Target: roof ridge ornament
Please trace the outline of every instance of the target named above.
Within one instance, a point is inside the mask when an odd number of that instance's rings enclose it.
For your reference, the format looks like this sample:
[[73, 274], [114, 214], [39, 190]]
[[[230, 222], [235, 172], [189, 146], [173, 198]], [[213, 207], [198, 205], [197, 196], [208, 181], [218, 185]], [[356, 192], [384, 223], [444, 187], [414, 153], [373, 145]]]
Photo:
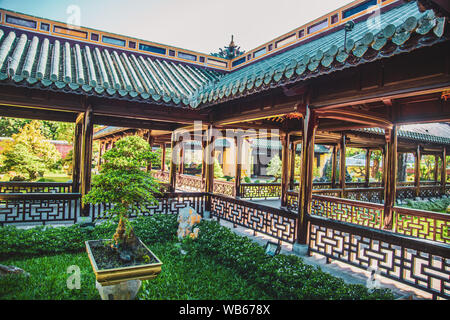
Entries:
[[219, 52], [217, 53], [212, 53], [209, 55], [226, 59], [231, 60], [245, 53], [245, 51], [241, 51], [239, 46], [236, 46], [234, 42], [234, 35], [231, 35], [231, 40], [228, 46], [226, 46], [222, 49], [223, 48], [219, 48]]

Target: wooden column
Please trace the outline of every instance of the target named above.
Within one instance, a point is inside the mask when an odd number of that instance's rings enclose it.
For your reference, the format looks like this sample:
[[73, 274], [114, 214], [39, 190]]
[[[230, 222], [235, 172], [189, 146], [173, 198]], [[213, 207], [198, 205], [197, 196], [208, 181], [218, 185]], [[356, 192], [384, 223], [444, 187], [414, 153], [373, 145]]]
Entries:
[[178, 154], [176, 149], [178, 144], [178, 140], [177, 142], [176, 139], [175, 133], [172, 133], [171, 140], [171, 159], [169, 171], [169, 176], [170, 192], [174, 192], [176, 188], [176, 185], [177, 165], [178, 159], [177, 158]]
[[386, 134], [387, 155], [386, 157], [387, 163], [385, 167], [387, 168], [387, 172], [385, 184], [385, 191], [384, 214], [384, 229], [392, 229], [393, 223], [393, 209], [395, 205], [396, 192], [397, 162], [397, 133], [398, 129], [395, 124], [391, 130], [387, 129]]
[[287, 205], [287, 193], [289, 185], [289, 135], [288, 133], [284, 133], [280, 135], [280, 139], [282, 147], [282, 156], [281, 185], [281, 206], [284, 207]]
[[338, 148], [337, 146], [333, 146], [332, 157], [332, 170], [331, 183], [331, 187], [333, 190], [336, 186], [337, 160], [337, 152]]
[[180, 143], [179, 158], [179, 165], [178, 170], [179, 174], [183, 174], [184, 172], [184, 161], [185, 143], [183, 142]]
[[366, 155], [365, 172], [365, 186], [368, 187], [369, 187], [370, 179], [370, 161], [371, 151], [368, 147], [366, 150]]
[[[213, 129], [211, 125], [208, 129], [205, 150], [205, 192], [213, 194], [214, 190], [214, 150], [215, 140], [216, 136], [213, 133]], [[211, 211], [211, 196], [206, 196], [206, 200], [205, 207], [206, 211]]]
[[[207, 147], [206, 139], [202, 139], [202, 171], [201, 175], [202, 179], [202, 190], [207, 190], [205, 189], [206, 187], [206, 145]], [[206, 136], [206, 131], [205, 134]]]
[[289, 190], [293, 190], [295, 187], [295, 162], [296, 148], [296, 144], [292, 141], [290, 141], [290, 154], [289, 158], [290, 164], [289, 183]]
[[439, 155], [436, 154], [434, 158], [435, 158], [434, 176], [435, 183], [437, 186], [438, 182], [438, 178], [439, 162]]
[[302, 159], [301, 173], [299, 189], [299, 209], [296, 230], [297, 234], [296, 241], [299, 244], [307, 244], [307, 236], [308, 228], [307, 217], [309, 214], [312, 197], [313, 177], [314, 147], [315, 134], [318, 124], [318, 120], [316, 115], [307, 104], [305, 116], [303, 120], [304, 122], [302, 140], [303, 138], [302, 147], [302, 151], [301, 155]]
[[419, 197], [420, 193], [420, 172], [421, 152], [421, 148], [419, 144], [414, 154], [415, 156], [415, 166], [414, 170], [415, 174], [414, 178], [415, 184], [415, 193], [416, 197]]
[[[153, 137], [151, 135], [152, 130], [148, 130], [147, 137], [147, 142], [149, 143], [150, 149], [151, 151], [152, 149], [154, 140]], [[149, 173], [152, 169], [152, 165], [151, 160], [148, 164], [147, 169], [147, 170]]]
[[441, 191], [442, 195], [446, 194], [446, 181], [447, 177], [446, 168], [446, 147], [443, 147], [442, 153], [441, 174]]
[[207, 137], [205, 151], [205, 192], [210, 193], [212, 193], [214, 189], [213, 185], [214, 183], [214, 151], [215, 135], [213, 135], [213, 129], [211, 125], [208, 129], [207, 133]]
[[345, 134], [341, 134], [340, 149], [340, 182], [341, 194], [341, 198], [345, 198], [346, 177], [346, 138]]
[[240, 198], [241, 194], [241, 183], [242, 161], [242, 148], [243, 140], [241, 132], [238, 132], [234, 138], [236, 149], [236, 155], [235, 176], [235, 196]]
[[83, 131], [84, 113], [83, 113], [78, 116], [75, 124], [74, 133], [73, 148], [72, 171], [72, 193], [80, 193], [81, 165], [81, 151]]
[[161, 166], [161, 171], [164, 172], [165, 170], [165, 165], [166, 149], [166, 144], [165, 142], [160, 145], [160, 146], [162, 150], [161, 153], [161, 163], [160, 168]]
[[[91, 185], [92, 156], [93, 132], [93, 121], [92, 108], [89, 106], [85, 113], [84, 119], [82, 139], [81, 154], [81, 195], [82, 197], [90, 191]], [[89, 215], [89, 204], [83, 204], [82, 202], [81, 213], [84, 217]]]

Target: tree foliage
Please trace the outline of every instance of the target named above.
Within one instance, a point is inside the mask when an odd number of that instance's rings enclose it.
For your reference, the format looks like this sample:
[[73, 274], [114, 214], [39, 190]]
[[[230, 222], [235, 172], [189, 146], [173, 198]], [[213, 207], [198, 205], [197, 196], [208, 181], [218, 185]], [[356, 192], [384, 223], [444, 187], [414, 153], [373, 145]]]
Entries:
[[32, 121], [27, 124], [16, 134], [12, 134], [12, 141], [7, 141], [3, 143], [2, 158], [2, 172], [11, 172], [13, 176], [16, 175], [21, 177], [25, 180], [35, 180], [39, 176], [43, 175], [45, 171], [54, 168], [60, 158], [60, 155], [55, 146], [46, 140], [41, 131], [41, 124], [37, 121]]
[[278, 181], [281, 177], [282, 169], [282, 163], [280, 157], [277, 155], [275, 155], [270, 161], [268, 165], [267, 172], [267, 174], [272, 176], [274, 177], [274, 181]]
[[91, 191], [83, 197], [83, 202], [92, 204], [107, 203], [111, 205], [111, 209], [107, 213], [110, 218], [119, 218], [119, 226], [114, 236], [115, 246], [119, 249], [131, 248], [132, 244], [135, 240], [134, 234], [128, 220], [129, 214], [136, 210], [139, 212], [139, 205], [145, 204], [149, 204], [153, 205], [158, 203], [155, 194], [159, 193], [159, 183], [145, 169], [150, 161], [155, 161], [157, 156], [152, 152], [149, 145], [145, 140], [138, 136], [129, 136], [116, 142], [115, 147], [107, 151], [103, 156], [103, 163], [100, 169], [99, 175], [93, 177], [92, 186]]
[[40, 130], [45, 139], [54, 140], [64, 140], [71, 143], [73, 139], [74, 125], [73, 123], [58, 122], [54, 121], [38, 120], [33, 120], [16, 118], [0, 117], [0, 136], [5, 137], [10, 137], [14, 134], [18, 134], [27, 124], [34, 122], [39, 124]]

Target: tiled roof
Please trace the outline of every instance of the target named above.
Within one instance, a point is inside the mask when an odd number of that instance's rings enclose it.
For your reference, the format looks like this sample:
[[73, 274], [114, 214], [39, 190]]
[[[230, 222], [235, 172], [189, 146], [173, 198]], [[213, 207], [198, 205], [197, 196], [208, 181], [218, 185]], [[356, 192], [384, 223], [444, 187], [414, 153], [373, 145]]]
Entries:
[[345, 32], [342, 25], [328, 31], [283, 52], [260, 60], [254, 63], [225, 74], [205, 68], [129, 51], [40, 34], [38, 35], [18, 29], [0, 28], [0, 81], [8, 81], [9, 77], [16, 85], [38, 87], [81, 94], [110, 96], [120, 99], [136, 99], [159, 104], [196, 107], [211, 105], [287, 84], [297, 82], [331, 72], [396, 54], [443, 40], [445, 18], [435, 16], [432, 10], [420, 13], [416, 1], [411, 1], [397, 6], [381, 13], [377, 16], [367, 14], [368, 20], [357, 21], [352, 31], [347, 34], [347, 41], [344, 45]]
[[[405, 139], [427, 143], [432, 143], [450, 145], [450, 124], [446, 123], [431, 123], [425, 124], [404, 125], [399, 128], [398, 133], [398, 138]], [[355, 131], [360, 131], [380, 135], [384, 135], [385, 131], [381, 128], [362, 128]]]
[[[408, 46], [408, 39], [431, 35], [433, 41], [438, 41], [442, 37], [445, 23], [445, 18], [436, 17], [432, 10], [420, 12], [416, 2], [409, 2], [382, 13], [375, 19], [357, 22], [352, 31], [347, 34], [347, 41], [344, 46], [345, 33], [344, 29], [323, 36], [277, 55], [273, 56], [227, 74], [216, 83], [211, 82], [209, 86], [205, 86], [198, 92], [198, 96], [192, 105], [204, 104], [208, 105], [233, 99], [278, 86], [303, 80], [380, 58], [400, 53]], [[412, 45], [418, 48], [424, 44], [419, 42]]]
[[177, 63], [160, 59], [152, 59], [148, 56], [86, 44], [81, 44], [55, 38], [33, 36], [20, 30], [0, 30], [0, 80], [12, 79], [16, 83], [84, 93], [101, 94], [122, 97], [137, 97], [154, 102], [159, 102], [189, 105], [193, 93], [201, 87], [221, 77], [218, 72], [181, 63]]

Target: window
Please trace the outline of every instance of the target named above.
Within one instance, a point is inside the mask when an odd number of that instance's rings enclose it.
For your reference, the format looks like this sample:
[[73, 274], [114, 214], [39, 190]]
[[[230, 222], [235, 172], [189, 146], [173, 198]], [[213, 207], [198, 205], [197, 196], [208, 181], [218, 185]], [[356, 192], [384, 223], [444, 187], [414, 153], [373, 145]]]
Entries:
[[148, 45], [140, 43], [139, 46], [139, 50], [147, 51], [150, 52], [165, 55], [166, 53], [166, 49], [164, 48], [153, 46]]
[[285, 45], [289, 43], [294, 41], [296, 39], [296, 35], [294, 34], [292, 34], [278, 41], [277, 40], [275, 47], [277, 48]]
[[169, 56], [170, 56], [174, 57], [175, 55], [175, 51], [174, 50], [170, 50], [169, 48]]
[[136, 42], [132, 41], [129, 41], [128, 43], [128, 47], [134, 49], [136, 48]]
[[45, 23], [42, 23], [41, 21], [40, 26], [40, 30], [47, 31], [51, 30], [50, 29], [50, 28], [49, 24]]
[[184, 59], [192, 61], [197, 61], [197, 56], [190, 54], [189, 54], [182, 52], [178, 52], [178, 57]]
[[256, 58], [260, 56], [265, 54], [267, 51], [265, 47], [261, 49], [260, 49], [257, 51], [253, 53], [253, 57]]
[[239, 59], [232, 62], [232, 67], [238, 66], [239, 65], [246, 61], [245, 57], [243, 57]]
[[99, 39], [99, 35], [94, 33], [91, 33], [91, 40], [96, 41], [100, 40]]
[[6, 16], [6, 22], [12, 24], [25, 27], [36, 29], [37, 27], [37, 22], [32, 20], [29, 20], [13, 16], [7, 15]]
[[80, 31], [62, 27], [60, 26], [54, 26], [53, 31], [53, 32], [66, 35], [87, 39], [87, 32]]
[[324, 28], [328, 26], [328, 19], [325, 19], [313, 25], [309, 26], [307, 30], [308, 30], [308, 34], [310, 34], [318, 31], [323, 29]]
[[370, 7], [373, 6], [377, 5], [377, 0], [369, 0], [346, 10], [342, 12], [342, 18], [344, 19], [354, 15], [365, 10]]
[[120, 46], [125, 47], [126, 41], [122, 39], [115, 38], [103, 35], [102, 38], [102, 42], [105, 43]]

